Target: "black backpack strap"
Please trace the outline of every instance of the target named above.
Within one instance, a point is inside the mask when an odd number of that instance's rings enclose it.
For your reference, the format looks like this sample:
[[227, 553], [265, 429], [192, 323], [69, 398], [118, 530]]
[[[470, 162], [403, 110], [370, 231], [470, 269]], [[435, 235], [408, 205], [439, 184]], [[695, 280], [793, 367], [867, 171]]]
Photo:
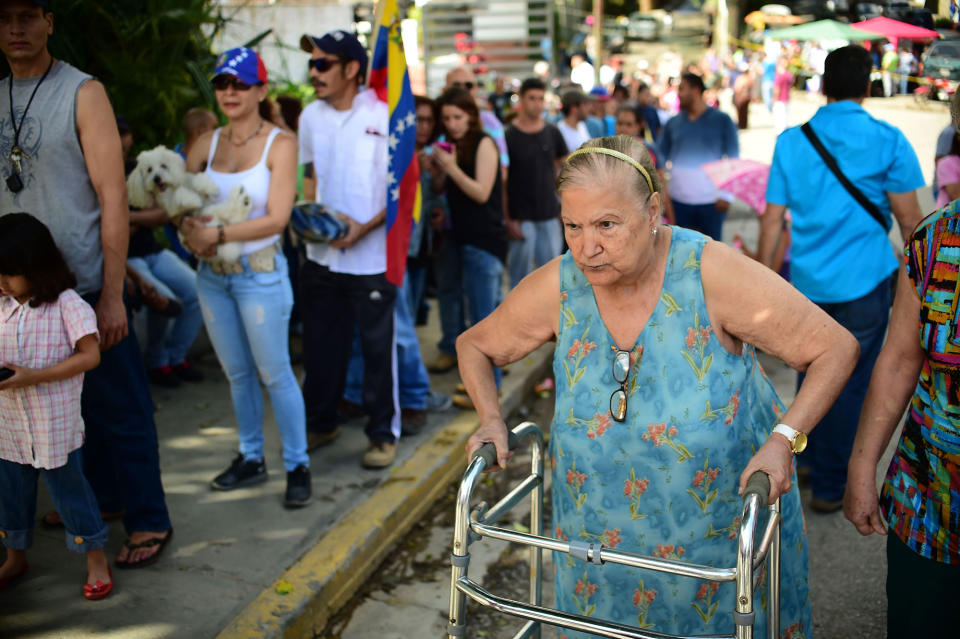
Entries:
[[877, 222], [886, 232], [890, 230], [878, 206], [864, 195], [845, 175], [839, 167], [835, 158], [829, 153], [813, 130], [809, 121], [801, 126], [802, 131], [831, 171], [848, 192]]

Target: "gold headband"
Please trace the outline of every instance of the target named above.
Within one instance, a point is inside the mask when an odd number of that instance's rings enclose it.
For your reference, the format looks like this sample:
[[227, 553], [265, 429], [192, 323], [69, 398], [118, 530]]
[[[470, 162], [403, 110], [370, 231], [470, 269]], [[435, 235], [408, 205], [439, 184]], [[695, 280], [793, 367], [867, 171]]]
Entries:
[[566, 162], [568, 163], [574, 157], [578, 155], [590, 153], [599, 153], [613, 157], [627, 162], [639, 171], [645, 180], [651, 194], [654, 193], [654, 189], [651, 177], [646, 169], [635, 159], [621, 152], [611, 149], [603, 147], [583, 147], [568, 155]]

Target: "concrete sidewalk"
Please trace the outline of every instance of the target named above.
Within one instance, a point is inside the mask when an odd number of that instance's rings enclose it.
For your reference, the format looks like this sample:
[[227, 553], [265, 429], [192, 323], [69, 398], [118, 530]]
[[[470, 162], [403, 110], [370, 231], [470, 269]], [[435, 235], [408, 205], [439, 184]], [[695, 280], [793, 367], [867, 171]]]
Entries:
[[[402, 439], [394, 467], [380, 471], [364, 470], [359, 463], [367, 442], [360, 419], [346, 424], [337, 442], [312, 454], [314, 503], [299, 511], [286, 511], [281, 503], [285, 483], [278, 432], [268, 405], [264, 424], [269, 482], [260, 486], [224, 493], [211, 491], [209, 481], [227, 466], [237, 449], [236, 426], [226, 381], [212, 354], [198, 362], [207, 381], [170, 391], [153, 388], [164, 485], [176, 535], [157, 564], [141, 570], [114, 570], [115, 591], [106, 601], [88, 602], [80, 594], [85, 578], [85, 560], [65, 549], [63, 529], [37, 528], [29, 559], [32, 568], [24, 578], [0, 592], [0, 638], [71, 639], [96, 636], [144, 639], [225, 637], [312, 637], [323, 628], [331, 611], [351, 595], [401, 536], [431, 504], [434, 496], [460, 474], [464, 466], [463, 443], [476, 426], [476, 413], [453, 410], [429, 415], [428, 427], [419, 435]], [[534, 382], [546, 372], [552, 350], [549, 344], [512, 366], [502, 386], [505, 413], [516, 407]], [[439, 329], [433, 324], [419, 330], [426, 361], [435, 356]], [[125, 537], [121, 523], [112, 521], [107, 553], [114, 559]], [[451, 393], [459, 378], [456, 371], [431, 377], [435, 390]], [[52, 506], [41, 485], [37, 518]]]

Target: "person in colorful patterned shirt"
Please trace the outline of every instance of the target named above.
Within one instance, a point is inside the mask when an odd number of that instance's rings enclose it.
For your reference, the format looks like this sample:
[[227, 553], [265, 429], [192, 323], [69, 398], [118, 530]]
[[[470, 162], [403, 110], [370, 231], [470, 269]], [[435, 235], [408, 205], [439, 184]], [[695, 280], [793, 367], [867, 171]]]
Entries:
[[[944, 637], [957, 635], [957, 616], [950, 603], [960, 589], [960, 378], [960, 337], [957, 333], [960, 253], [960, 200], [955, 200], [921, 221], [906, 243], [907, 270], [901, 269], [886, 342], [877, 359], [864, 402], [850, 463], [843, 512], [862, 535], [887, 534], [884, 518], [894, 534], [887, 535], [886, 551], [888, 570], [886, 587], [888, 636], [892, 639], [907, 636]], [[876, 487], [876, 467], [907, 407], [906, 421], [878, 499]], [[955, 96], [951, 105], [954, 127], [960, 126], [960, 98]]]
[[[495, 443], [499, 468], [508, 463], [507, 431], [499, 407], [491, 367], [514, 361], [555, 338], [556, 406], [551, 432], [552, 498], [555, 537], [599, 542], [608, 548], [716, 566], [733, 565], [742, 503], [737, 493], [752, 473], [763, 469], [771, 478], [771, 501], [780, 496], [783, 518], [781, 620], [795, 638], [811, 633], [807, 555], [799, 495], [791, 465], [802, 434], [812, 430], [854, 367], [857, 351], [856, 339], [770, 270], [696, 231], [660, 224], [662, 197], [654, 167], [642, 143], [625, 135], [592, 140], [568, 157], [558, 180], [568, 252], [524, 278], [498, 309], [461, 336], [457, 343], [461, 374], [479, 412], [481, 426], [467, 442], [468, 455], [487, 442]], [[562, 555], [556, 559], [556, 607], [573, 613], [669, 633], [714, 635], [732, 630], [728, 612], [734, 608], [734, 587], [612, 565], [586, 565]], [[754, 345], [808, 374], [789, 410], [785, 409], [759, 364]], [[768, 635], [759, 616], [755, 636]]]

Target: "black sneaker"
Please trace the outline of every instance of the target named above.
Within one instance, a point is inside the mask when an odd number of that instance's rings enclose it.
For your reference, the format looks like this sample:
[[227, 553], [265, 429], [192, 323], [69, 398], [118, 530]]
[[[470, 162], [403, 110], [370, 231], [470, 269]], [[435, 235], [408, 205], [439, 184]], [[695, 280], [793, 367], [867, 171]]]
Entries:
[[311, 475], [309, 470], [305, 465], [300, 465], [295, 470], [287, 472], [287, 482], [284, 500], [284, 507], [289, 508], [298, 508], [307, 505], [311, 500], [312, 491], [311, 484]]
[[172, 367], [166, 365], [159, 368], [148, 370], [148, 377], [151, 383], [164, 388], [176, 388], [180, 386], [181, 382], [180, 378], [176, 375]]
[[242, 454], [238, 454], [229, 467], [210, 482], [213, 489], [226, 491], [262, 483], [267, 481], [267, 474], [264, 460], [250, 461], [245, 460]]

